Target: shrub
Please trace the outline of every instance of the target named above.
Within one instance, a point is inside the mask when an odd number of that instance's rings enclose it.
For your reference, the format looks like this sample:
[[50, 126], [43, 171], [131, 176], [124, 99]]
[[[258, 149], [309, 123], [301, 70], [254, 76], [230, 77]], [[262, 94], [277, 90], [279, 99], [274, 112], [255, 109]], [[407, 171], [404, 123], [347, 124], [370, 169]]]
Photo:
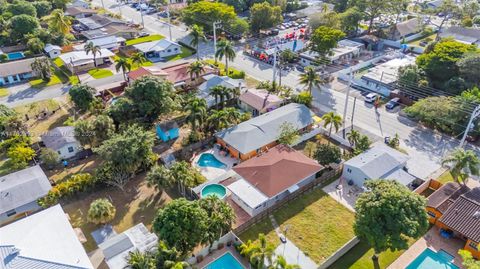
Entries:
[[115, 216], [116, 210], [115, 208], [109, 200], [105, 198], [101, 198], [92, 202], [88, 211], [87, 218], [88, 221], [92, 223], [99, 224], [103, 224], [108, 222], [112, 220]]
[[80, 173], [71, 176], [70, 178], [54, 186], [49, 192], [46, 196], [38, 200], [38, 204], [43, 207], [48, 207], [53, 205], [57, 203], [59, 199], [70, 196], [77, 193], [85, 191], [92, 187], [97, 183], [98, 179], [97, 177], [93, 177], [90, 173]]
[[319, 144], [315, 153], [315, 159], [322, 165], [328, 165], [331, 163], [336, 163], [340, 162], [341, 158], [341, 153], [340, 149], [336, 146], [331, 144]]
[[59, 155], [56, 151], [49, 148], [43, 148], [41, 151], [40, 155], [40, 159], [45, 165], [49, 167], [53, 167], [59, 163], [60, 159]]

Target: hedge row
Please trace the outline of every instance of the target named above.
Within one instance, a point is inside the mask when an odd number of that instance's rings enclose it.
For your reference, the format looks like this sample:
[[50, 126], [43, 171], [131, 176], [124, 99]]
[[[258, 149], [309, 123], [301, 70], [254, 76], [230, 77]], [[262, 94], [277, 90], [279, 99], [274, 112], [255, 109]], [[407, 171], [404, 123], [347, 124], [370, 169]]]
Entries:
[[52, 188], [46, 196], [38, 200], [38, 204], [43, 207], [48, 207], [58, 203], [59, 199], [67, 197], [87, 190], [96, 185], [98, 181], [98, 177], [93, 176], [88, 173], [80, 173], [71, 176], [71, 177], [64, 181], [59, 183]]

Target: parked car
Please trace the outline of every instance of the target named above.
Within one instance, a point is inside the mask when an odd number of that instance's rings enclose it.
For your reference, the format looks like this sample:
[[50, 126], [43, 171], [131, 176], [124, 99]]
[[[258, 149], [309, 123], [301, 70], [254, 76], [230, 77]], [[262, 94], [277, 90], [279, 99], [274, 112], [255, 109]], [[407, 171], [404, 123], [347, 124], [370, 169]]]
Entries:
[[396, 107], [400, 104], [399, 101], [400, 103], [400, 98], [396, 97], [396, 98], [391, 99], [386, 105], [385, 107], [390, 110], [395, 108]]
[[286, 238], [283, 234], [279, 234], [279, 238], [281, 242], [285, 244], [286, 242], [287, 244], [287, 239]]
[[366, 95], [365, 98], [365, 102], [370, 103], [376, 102], [374, 101], [377, 99], [378, 95], [375, 93], [370, 93]]
[[147, 32], [140, 32], [139, 35], [139, 37], [145, 37], [151, 35]]

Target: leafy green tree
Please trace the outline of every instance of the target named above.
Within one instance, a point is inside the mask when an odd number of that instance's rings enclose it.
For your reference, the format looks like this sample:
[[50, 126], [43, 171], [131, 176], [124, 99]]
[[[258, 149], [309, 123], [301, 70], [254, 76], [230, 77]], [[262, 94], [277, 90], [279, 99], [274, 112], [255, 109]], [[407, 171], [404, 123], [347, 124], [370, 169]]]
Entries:
[[288, 122], [283, 122], [285, 123], [282, 123], [278, 130], [279, 134], [277, 140], [279, 144], [289, 145], [293, 145], [299, 138], [299, 134], [297, 129], [296, 129], [294, 125]]
[[33, 54], [37, 54], [42, 53], [43, 49], [45, 45], [39, 38], [32, 38], [27, 41], [27, 47]]
[[196, 24], [194, 24], [189, 34], [191, 37], [190, 45], [196, 48], [197, 62], [200, 58], [199, 57], [199, 46], [202, 41], [206, 41], [205, 32], [204, 34], [203, 27]]
[[233, 7], [223, 3], [206, 1], [200, 1], [189, 5], [182, 11], [182, 19], [186, 25], [198, 25], [202, 26], [205, 31], [211, 31], [213, 26], [210, 22], [213, 19], [220, 22], [225, 26], [229, 26], [236, 18], [236, 14]]
[[38, 18], [41, 18], [49, 14], [52, 9], [52, 4], [48, 1], [36, 1], [32, 2], [32, 4], [34, 7], [36, 11], [36, 14]]
[[462, 92], [459, 98], [459, 99], [463, 100], [468, 103], [479, 103], [480, 105], [480, 88], [476, 87], [473, 87], [473, 88]]
[[297, 95], [292, 96], [292, 100], [293, 102], [305, 105], [310, 108], [313, 100], [313, 98], [312, 94], [307, 91], [303, 91]]
[[350, 4], [355, 7], [360, 11], [362, 12], [364, 19], [364, 20], [368, 22], [368, 27], [367, 32], [370, 34], [373, 29], [375, 17], [376, 18], [387, 12], [389, 5], [389, 1], [377, 0], [355, 0], [350, 2]]
[[129, 253], [127, 260], [127, 264], [130, 266], [127, 268], [136, 269], [156, 269], [156, 261], [154, 256], [151, 252], [147, 251], [143, 252], [137, 249]]
[[97, 54], [100, 54], [101, 56], [101, 47], [98, 45], [94, 45], [94, 43], [93, 42], [89, 42], [84, 45], [84, 50], [87, 55], [90, 53], [93, 55], [93, 60], [95, 68], [97, 66], [96, 59]]
[[340, 27], [342, 31], [350, 35], [355, 34], [357, 33], [359, 26], [359, 24], [362, 19], [362, 12], [360, 11], [355, 7], [351, 7], [344, 12], [339, 14], [338, 16], [340, 21]]
[[255, 3], [250, 9], [250, 25], [253, 32], [258, 32], [262, 30], [270, 28], [282, 22], [283, 20], [282, 11], [279, 6], [273, 6], [268, 2], [264, 2], [260, 3]]
[[341, 153], [340, 149], [336, 146], [331, 144], [318, 144], [317, 147], [315, 154], [315, 158], [318, 162], [320, 164], [324, 166], [326, 166], [332, 163], [339, 163], [341, 159]]
[[268, 267], [268, 269], [298, 269], [302, 268], [298, 265], [296, 264], [288, 264], [286, 260], [283, 255], [278, 255], [271, 266]]
[[36, 155], [35, 151], [30, 147], [25, 145], [24, 145], [19, 144], [14, 146], [10, 147], [7, 153], [7, 157], [9, 158], [9, 166], [10, 166], [15, 169], [21, 169], [25, 168], [28, 164], [28, 162], [32, 160]]
[[92, 130], [94, 135], [94, 139], [93, 144], [95, 147], [100, 145], [104, 141], [108, 139], [114, 134], [115, 130], [115, 126], [112, 119], [109, 116], [105, 115], [99, 115], [95, 117], [95, 118], [92, 122]]
[[217, 44], [217, 49], [214, 56], [220, 60], [222, 60], [222, 58], [225, 58], [225, 73], [228, 77], [229, 74], [228, 61], [232, 61], [235, 59], [236, 55], [234, 48], [233, 43], [227, 40], [220, 40]]
[[333, 11], [329, 11], [328, 8], [323, 8], [323, 10], [322, 11], [317, 13], [310, 17], [309, 24], [313, 32], [321, 26], [334, 29], [340, 29], [341, 23], [339, 14]]
[[87, 214], [87, 218], [89, 222], [97, 224], [104, 224], [114, 219], [116, 211], [115, 207], [112, 204], [108, 199], [104, 198], [100, 198], [95, 200], [91, 203]]
[[453, 19], [458, 17], [460, 13], [460, 9], [454, 1], [450, 0], [444, 0], [446, 1], [442, 1], [441, 5], [437, 8], [433, 10], [428, 10], [427, 13], [434, 14], [442, 13], [444, 15], [443, 16], [439, 25], [438, 26], [436, 38], [435, 40], [438, 41], [440, 40], [440, 34], [448, 20]]
[[180, 253], [174, 248], [170, 248], [166, 245], [164, 241], [160, 241], [157, 248], [156, 257], [157, 268], [168, 268], [168, 265], [174, 262], [181, 260]]
[[[130, 58], [133, 65], [136, 66], [140, 66], [146, 62], [147, 62], [147, 60], [145, 56], [142, 52], [136, 52], [138, 53], [133, 53]], [[127, 70], [129, 70], [128, 66], [126, 69]], [[122, 70], [123, 72], [123, 67], [121, 67]], [[117, 71], [118, 73], [118, 70]]]
[[321, 57], [328, 55], [332, 49], [336, 47], [338, 42], [346, 36], [341, 30], [331, 28], [324, 26], [319, 26], [313, 33], [311, 37], [311, 49], [316, 52], [320, 54]]
[[32, 70], [44, 81], [50, 81], [51, 77], [51, 66], [49, 61], [45, 58], [35, 58], [33, 62], [31, 64]]
[[153, 187], [152, 186], [156, 189], [160, 191], [171, 187], [175, 184], [176, 180], [176, 179], [172, 177], [172, 174], [171, 174], [169, 169], [164, 166], [158, 165], [154, 165], [147, 174], [146, 176], [146, 180], [149, 187]]
[[389, 140], [388, 145], [393, 148], [396, 149], [399, 147], [400, 143], [399, 135], [397, 133]]
[[12, 17], [10, 20], [10, 31], [11, 29], [10, 35], [12, 39], [17, 40], [22, 38], [29, 34], [34, 33], [40, 26], [37, 18], [35, 17], [24, 14], [20, 14], [22, 15], [17, 15]]
[[478, 53], [469, 53], [471, 54], [466, 54], [463, 58], [458, 61], [457, 64], [459, 71], [460, 76], [470, 85], [480, 85], [480, 78], [478, 75], [480, 72], [480, 54]]
[[388, 180], [368, 180], [364, 184], [370, 191], [362, 193], [358, 198], [355, 207], [356, 212], [355, 216], [354, 231], [359, 238], [367, 241], [374, 250], [373, 261], [378, 264], [378, 254], [387, 250], [394, 251], [400, 250], [408, 248], [408, 239], [412, 238], [416, 239], [423, 235], [428, 229], [428, 218], [425, 210], [426, 202], [425, 198], [411, 191], [406, 187], [396, 181]]
[[358, 140], [354, 148], [354, 154], [356, 155], [360, 154], [365, 151], [369, 149], [372, 142], [370, 140], [367, 135], [361, 135]]
[[249, 22], [245, 19], [237, 17], [236, 19], [231, 22], [229, 28], [230, 28], [232, 33], [235, 33], [239, 35], [243, 35], [243, 34], [247, 33], [250, 28]]
[[258, 251], [259, 247], [249, 239], [246, 243], [244, 243], [239, 246], [240, 254], [250, 260], [250, 258], [252, 255]]
[[240, 12], [242, 12], [248, 9], [248, 1], [242, 0], [222, 0], [221, 2], [234, 7], [235, 11]]
[[309, 66], [305, 67], [305, 72], [301, 74], [299, 79], [299, 83], [303, 85], [307, 88], [310, 95], [312, 95], [312, 91], [313, 87], [320, 87], [320, 85], [326, 83], [326, 80], [321, 78], [321, 76], [317, 73], [313, 67]]
[[130, 98], [122, 97], [117, 99], [115, 103], [111, 105], [108, 109], [108, 113], [116, 123], [123, 123], [131, 121], [139, 117], [138, 112], [134, 103]]
[[185, 108], [187, 112], [188, 110], [187, 121], [191, 124], [192, 128], [192, 131], [196, 131], [198, 127], [202, 128], [205, 122], [205, 121], [207, 114], [207, 105], [205, 99], [203, 99], [195, 97], [196, 98], [192, 98], [186, 106]]
[[87, 120], [80, 120], [74, 123], [74, 134], [75, 138], [83, 147], [88, 146], [93, 146], [94, 141], [93, 128], [91, 121]]
[[333, 127], [337, 133], [342, 124], [342, 117], [334, 112], [332, 111], [331, 111], [322, 116], [322, 118], [324, 122], [324, 127], [330, 126], [329, 129], [329, 136], [331, 136], [332, 131]]
[[207, 227], [204, 239], [203, 241], [211, 246], [213, 242], [217, 240], [226, 233], [231, 230], [233, 224], [235, 220], [236, 216], [233, 210], [229, 204], [215, 196], [209, 196], [198, 200], [198, 202], [200, 207], [207, 213], [208, 221]]
[[72, 100], [77, 108], [83, 111], [86, 111], [95, 98], [94, 95], [96, 94], [96, 90], [92, 87], [88, 85], [78, 84], [73, 86], [69, 89], [69, 94]]
[[230, 127], [241, 122], [242, 122], [242, 118], [244, 114], [241, 114], [237, 109], [233, 107], [228, 107], [230, 108], [226, 108], [219, 110], [211, 110], [208, 117], [206, 121], [208, 129], [213, 132], [222, 130]]
[[480, 269], [480, 261], [474, 259], [472, 254], [470, 251], [462, 249], [461, 248], [458, 252], [458, 253], [462, 258], [463, 262], [462, 263], [466, 268], [467, 269]]
[[60, 157], [58, 153], [54, 150], [49, 148], [42, 148], [40, 155], [40, 160], [48, 167], [53, 167], [60, 163]]
[[[49, 25], [49, 28], [54, 32], [65, 34], [68, 34], [71, 28], [72, 21], [71, 17], [65, 16], [65, 15], [62, 9], [56, 9], [52, 11], [52, 12], [46, 19]], [[95, 59], [95, 53], [92, 52]]]
[[134, 81], [132, 85], [126, 88], [125, 92], [125, 96], [131, 99], [137, 110], [140, 117], [147, 122], [152, 122], [158, 119], [159, 116], [163, 114], [169, 113], [178, 107], [177, 97], [173, 85], [169, 82], [156, 77], [148, 76], [144, 76]]
[[131, 69], [131, 64], [128, 60], [128, 59], [123, 57], [119, 57], [119, 58], [115, 60], [115, 68], [117, 72], [122, 71], [124, 78], [125, 81], [127, 81], [127, 78], [126, 73], [130, 71]]
[[158, 210], [154, 219], [152, 229], [158, 236], [162, 240], [171, 248], [174, 247], [183, 255], [184, 255], [192, 251], [197, 245], [203, 241], [207, 229], [208, 215], [200, 206], [197, 202], [188, 201], [183, 198], [172, 200], [163, 208]]
[[405, 85], [406, 87], [411, 86], [418, 86], [420, 82], [423, 78], [423, 72], [415, 65], [406, 65], [408, 66], [403, 66], [399, 67], [398, 72], [398, 81], [400, 85]]
[[184, 161], [178, 161], [173, 164], [169, 169], [171, 177], [173, 178], [178, 187], [180, 193], [185, 196], [187, 188], [191, 188], [199, 185], [205, 182], [206, 180], [199, 172], [199, 171], [193, 168], [188, 162]]
[[36, 17], [37, 13], [35, 8], [32, 4], [32, 3], [25, 1], [21, 0], [23, 1], [15, 1], [11, 4], [7, 5], [7, 7], [6, 11], [11, 13], [13, 16], [20, 15], [24, 14], [29, 16]]
[[474, 151], [469, 150], [458, 149], [454, 151], [442, 161], [442, 165], [449, 164], [451, 168], [450, 171], [455, 181], [460, 182], [461, 181], [465, 184], [470, 175], [474, 175], [476, 176], [480, 175], [480, 160]]

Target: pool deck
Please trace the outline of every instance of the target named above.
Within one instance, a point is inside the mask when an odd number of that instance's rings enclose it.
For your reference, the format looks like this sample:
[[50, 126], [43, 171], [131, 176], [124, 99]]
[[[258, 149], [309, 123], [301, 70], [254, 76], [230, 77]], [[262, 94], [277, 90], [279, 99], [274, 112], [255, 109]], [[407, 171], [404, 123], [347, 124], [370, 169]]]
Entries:
[[439, 227], [434, 226], [421, 238], [416, 242], [396, 260], [386, 269], [392, 269], [405, 268], [427, 248], [429, 248], [437, 252], [442, 249], [447, 252], [454, 257], [453, 261], [455, 265], [462, 269], [466, 268], [462, 264], [462, 260], [458, 253], [458, 249], [463, 249], [465, 242], [459, 239], [455, 238], [447, 239], [440, 236]]
[[208, 256], [204, 257], [203, 261], [197, 264], [195, 264], [195, 268], [203, 268], [226, 253], [229, 252], [241, 263], [244, 268], [249, 268], [249, 264], [235, 249], [232, 244], [230, 247], [226, 246], [220, 250], [216, 250], [209, 254]]
[[[239, 163], [239, 160], [235, 158], [230, 157], [222, 156], [217, 148], [214, 148], [207, 150], [197, 154], [193, 159], [192, 164], [195, 167], [200, 171], [202, 175], [206, 177], [208, 181], [218, 178], [224, 174], [232, 168], [234, 163]], [[214, 155], [216, 159], [220, 161], [226, 165], [227, 167], [226, 168], [206, 167], [202, 167], [198, 165], [198, 161], [200, 157], [200, 156], [205, 153], [210, 153]]]

